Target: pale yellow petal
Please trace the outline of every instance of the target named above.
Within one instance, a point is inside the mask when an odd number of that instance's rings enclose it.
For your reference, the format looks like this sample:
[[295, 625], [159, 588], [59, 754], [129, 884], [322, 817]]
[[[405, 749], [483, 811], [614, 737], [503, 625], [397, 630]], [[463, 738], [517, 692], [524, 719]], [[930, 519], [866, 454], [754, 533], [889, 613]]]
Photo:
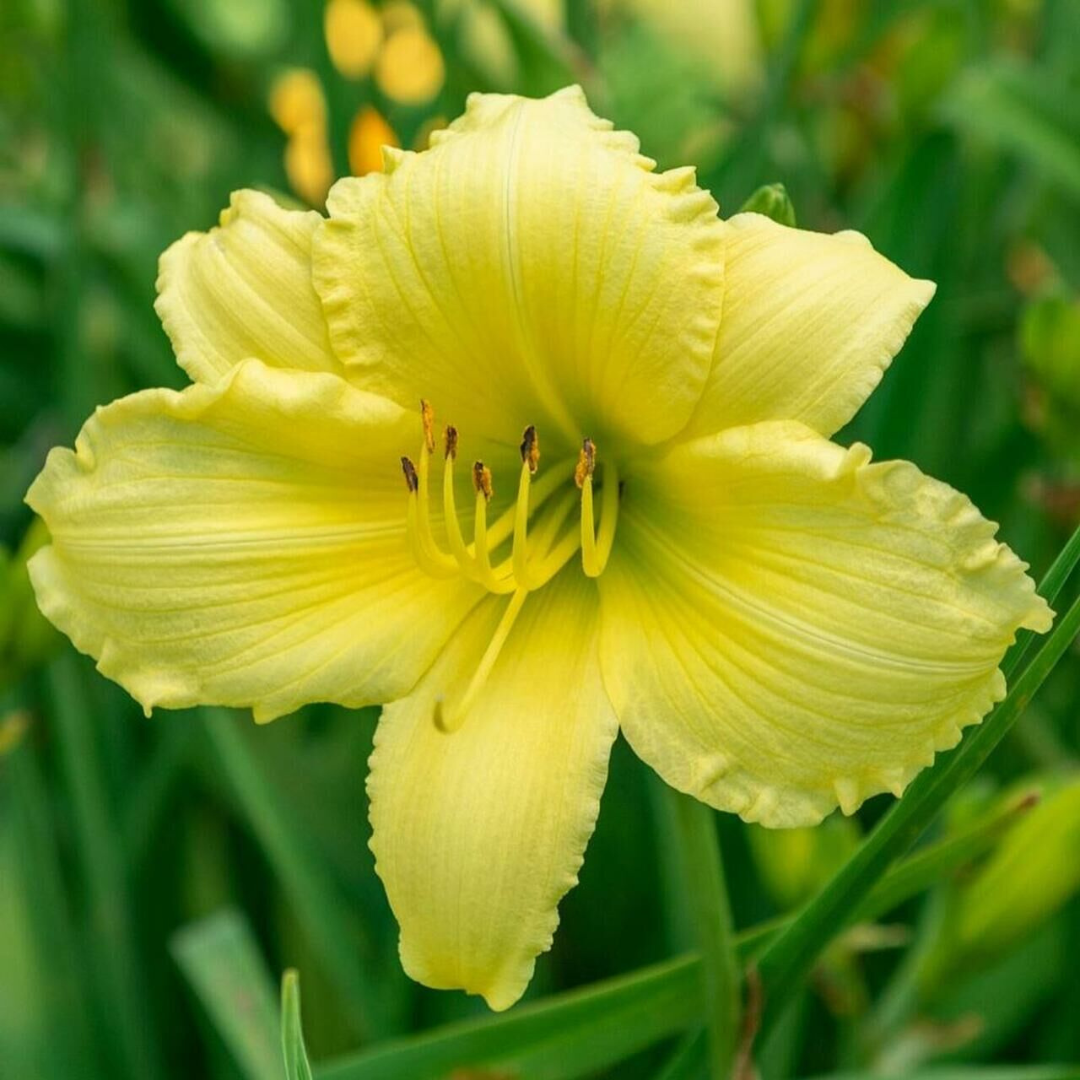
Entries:
[[1015, 554], [994, 539], [996, 525], [983, 519], [967, 498], [902, 461], [870, 464], [866, 447], [841, 448], [796, 422], [775, 422], [740, 428], [685, 444], [626, 484], [615, 552], [600, 584], [603, 608], [602, 660], [606, 685], [632, 747], [671, 784], [717, 807], [770, 826], [813, 825], [837, 805], [850, 814], [872, 793], [900, 792], [918, 770], [960, 739], [961, 727], [977, 722], [1006, 690], [998, 665], [1019, 626], [1045, 632], [1052, 616]]
[[616, 131], [590, 112], [578, 88], [538, 101], [499, 95], [472, 95], [465, 116], [432, 137], [432, 149], [420, 154], [391, 152], [386, 174], [339, 181], [328, 200], [331, 218], [315, 240], [315, 281], [325, 303], [335, 349], [363, 385], [408, 405], [422, 395], [466, 434], [475, 429], [512, 444], [528, 422], [575, 448], [586, 434], [601, 444], [657, 442], [675, 433], [690, 417], [712, 362], [722, 299], [722, 230], [711, 197], [697, 188], [689, 168], [656, 175], [631, 134]]
[[770, 420], [798, 420], [828, 436], [835, 432], [857, 412], [903, 344], [935, 288], [931, 282], [913, 279], [873, 249], [865, 237], [852, 231], [829, 235], [785, 227], [757, 214], [740, 214], [726, 222], [725, 301], [714, 365], [693, 421], [683, 437], [714, 433], [724, 428]]
[[217, 228], [205, 233], [188, 233], [161, 256], [156, 308], [182, 367], [196, 381], [213, 382], [242, 360], [255, 357], [274, 367], [342, 372], [331, 348], [321, 305], [311, 281], [311, 238], [322, 219], [319, 213], [284, 210], [265, 194], [250, 189], [234, 192]]
[[29, 564], [41, 610], [147, 709], [208, 703], [254, 707], [257, 720], [270, 719], [312, 701], [329, 700], [353, 707], [389, 699], [408, 691], [479, 596], [475, 587], [434, 581], [416, 570], [404, 536], [406, 494], [397, 457], [417, 440], [417, 420], [388, 401], [356, 390], [334, 375], [280, 371], [248, 360], [211, 387], [197, 384], [181, 392], [149, 390], [100, 409], [82, 430], [74, 451], [54, 449], [27, 499], [46, 521], [54, 541]]
[[378, 728], [369, 782], [374, 849], [378, 871], [401, 929], [401, 958], [407, 973], [432, 988], [458, 988], [484, 996], [491, 1008], [504, 1009], [519, 999], [532, 975], [536, 956], [550, 947], [558, 920], [557, 903], [573, 885], [596, 819], [617, 723], [601, 684], [596, 651], [598, 612], [594, 585], [574, 568], [528, 599], [483, 692], [457, 732], [443, 735], [432, 722], [436, 698], [444, 695], [451, 707], [484, 652], [507, 600], [484, 600], [412, 696], [386, 708]]

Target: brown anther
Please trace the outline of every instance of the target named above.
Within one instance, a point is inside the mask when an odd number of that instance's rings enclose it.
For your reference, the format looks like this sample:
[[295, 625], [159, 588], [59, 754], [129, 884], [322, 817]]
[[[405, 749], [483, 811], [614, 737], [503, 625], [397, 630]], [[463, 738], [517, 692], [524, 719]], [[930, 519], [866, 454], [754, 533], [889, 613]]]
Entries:
[[595, 445], [590, 438], [584, 438], [574, 473], [574, 479], [578, 488], [582, 488], [586, 478], [593, 475], [595, 468], [595, 460], [596, 450]]
[[476, 461], [473, 465], [473, 482], [475, 490], [483, 495], [486, 501], [490, 502], [493, 495], [493, 487], [491, 470], [481, 461]]
[[528, 467], [530, 474], [534, 474], [537, 472], [540, 455], [537, 431], [535, 425], [529, 425], [524, 431], [520, 449], [522, 460]]
[[422, 398], [420, 403], [425, 442], [428, 452], [433, 453], [435, 449], [434, 420], [434, 412], [429, 402]]
[[411, 459], [406, 456], [401, 456], [401, 462], [402, 468], [409, 492], [414, 493], [418, 492], [419, 483], [416, 469]]
[[456, 459], [458, 440], [458, 433], [456, 428], [452, 425], [446, 425], [444, 432], [444, 456], [448, 459]]

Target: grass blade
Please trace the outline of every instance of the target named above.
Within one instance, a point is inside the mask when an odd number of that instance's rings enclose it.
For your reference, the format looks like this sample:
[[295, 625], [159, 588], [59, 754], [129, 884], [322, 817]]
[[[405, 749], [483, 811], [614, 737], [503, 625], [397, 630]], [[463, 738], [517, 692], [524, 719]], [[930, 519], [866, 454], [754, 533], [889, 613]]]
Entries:
[[686, 894], [702, 961], [701, 968], [710, 1071], [714, 1080], [726, 1080], [730, 1074], [740, 1022], [740, 973], [735, 952], [730, 910], [715, 825], [715, 811], [697, 800], [668, 788], [684, 858]]
[[696, 956], [686, 956], [486, 1019], [456, 1023], [418, 1036], [393, 1041], [317, 1069], [316, 1080], [440, 1080], [458, 1069], [483, 1067], [498, 1075], [506, 1073], [518, 1080], [569, 1080], [589, 1076], [665, 1038], [703, 1023], [700, 962]]
[[1074, 602], [1002, 702], [956, 749], [918, 776], [902, 799], [894, 806], [830, 883], [762, 953], [758, 964], [767, 1003], [763, 1031], [776, 1022], [786, 1003], [800, 986], [820, 952], [848, 923], [850, 918], [894, 860], [912, 845], [951, 795], [975, 773], [1013, 725], [1080, 630], [1080, 601]]
[[220, 710], [205, 710], [205, 726], [218, 757], [218, 761], [250, 825], [290, 899], [318, 957], [342, 995], [342, 1003], [357, 1034], [370, 1036], [386, 1029], [385, 1003], [366, 975], [365, 953], [370, 957], [371, 950], [343, 893], [314, 856], [288, 813], [287, 807], [268, 784], [239, 727], [240, 718]]
[[228, 909], [182, 929], [173, 937], [170, 948], [179, 966], [245, 1080], [282, 1080], [281, 1064], [278, 1054], [279, 1024], [270, 975], [247, 920], [237, 912]]
[[165, 1074], [147, 1003], [142, 966], [133, 936], [136, 923], [130, 899], [121, 832], [113, 819], [96, 738], [94, 720], [85, 707], [79, 662], [71, 651], [63, 651], [48, 669], [48, 686], [59, 745], [64, 778], [70, 794], [80, 867], [89, 898], [94, 970], [103, 1008], [100, 1021], [114, 1036], [119, 1057], [129, 1075], [154, 1080]]
[[[1080, 1066], [1069, 1065], [1003, 1066], [992, 1065], [988, 1066], [952, 1066], [923, 1069], [907, 1074], [906, 1080], [1078, 1080], [1080, 1076]], [[880, 1074], [869, 1072], [846, 1072], [817, 1077], [813, 1080], [880, 1080]]]
[[312, 1080], [312, 1072], [308, 1059], [302, 1029], [299, 975], [294, 969], [285, 972], [282, 982], [282, 1043], [286, 1075], [286, 1080]]

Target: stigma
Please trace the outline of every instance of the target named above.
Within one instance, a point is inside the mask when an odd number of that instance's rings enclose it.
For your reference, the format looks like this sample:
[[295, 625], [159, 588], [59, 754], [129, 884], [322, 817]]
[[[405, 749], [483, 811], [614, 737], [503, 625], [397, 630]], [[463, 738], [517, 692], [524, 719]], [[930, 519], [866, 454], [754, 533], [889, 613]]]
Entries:
[[467, 542], [458, 508], [455, 475], [460, 432], [448, 423], [442, 433], [442, 538], [436, 536], [432, 510], [431, 474], [436, 445], [435, 414], [427, 400], [421, 401], [421, 439], [417, 461], [405, 456], [400, 459], [407, 490], [407, 532], [410, 548], [419, 567], [434, 578], [464, 577], [496, 595], [510, 598], [501, 620], [465, 694], [452, 711], [437, 701], [434, 722], [445, 732], [459, 727], [492, 667], [528, 595], [544, 587], [580, 553], [582, 572], [594, 579], [602, 574], [612, 551], [619, 511], [620, 485], [615, 463], [604, 460], [600, 467], [599, 514], [594, 504], [594, 482], [599, 456], [593, 440], [585, 437], [577, 457], [566, 457], [541, 470], [540, 438], [535, 424], [525, 427], [520, 444], [521, 465], [514, 504], [489, 522], [489, 511], [496, 492], [492, 469], [482, 460], [474, 460], [470, 472], [474, 502], [471, 540]]

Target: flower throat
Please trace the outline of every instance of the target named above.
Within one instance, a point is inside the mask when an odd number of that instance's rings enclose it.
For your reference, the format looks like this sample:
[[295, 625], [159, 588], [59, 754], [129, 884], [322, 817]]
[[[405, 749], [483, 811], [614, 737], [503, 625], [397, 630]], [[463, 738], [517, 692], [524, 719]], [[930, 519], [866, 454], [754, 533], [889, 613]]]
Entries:
[[[475, 507], [472, 543], [466, 543], [456, 507], [454, 475], [459, 433], [451, 424], [444, 428], [442, 492], [447, 552], [432, 531], [430, 484], [431, 460], [435, 451], [435, 416], [428, 401], [421, 401], [422, 439], [417, 463], [403, 455], [401, 463], [408, 490], [407, 533], [416, 564], [433, 577], [448, 578], [463, 575], [492, 592], [511, 599], [459, 705], [449, 717], [437, 701], [435, 720], [440, 729], [451, 732], [459, 726], [491, 670], [529, 593], [545, 586], [580, 550], [584, 574], [596, 578], [603, 572], [612, 549], [619, 511], [620, 485], [615, 463], [603, 462], [598, 531], [595, 522], [594, 487], [597, 453], [593, 440], [585, 437], [576, 461], [567, 457], [538, 476], [540, 459], [539, 437], [533, 424], [525, 429], [520, 447], [522, 463], [516, 502], [489, 525], [487, 509], [494, 493], [492, 472], [481, 460], [473, 463], [471, 470]], [[494, 565], [491, 555], [509, 539], [511, 552]], [[580, 527], [568, 526], [576, 504], [580, 504]]]

